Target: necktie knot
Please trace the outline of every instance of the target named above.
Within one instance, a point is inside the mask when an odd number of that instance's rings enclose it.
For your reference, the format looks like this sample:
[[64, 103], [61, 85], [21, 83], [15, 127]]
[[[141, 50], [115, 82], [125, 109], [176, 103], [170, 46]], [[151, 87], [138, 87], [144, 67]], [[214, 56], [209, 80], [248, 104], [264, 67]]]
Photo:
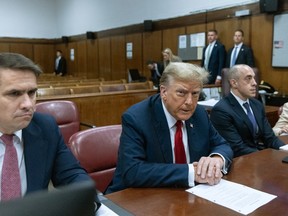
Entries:
[[243, 105], [247, 111], [248, 112], [249, 111], [250, 113], [250, 106], [248, 102], [245, 102]]
[[176, 123], [176, 127], [177, 129], [182, 128], [182, 121], [180, 120], [179, 119]]
[[3, 134], [1, 137], [1, 139], [4, 143], [6, 145], [11, 145], [9, 146], [13, 145], [13, 134], [11, 135], [7, 134]]

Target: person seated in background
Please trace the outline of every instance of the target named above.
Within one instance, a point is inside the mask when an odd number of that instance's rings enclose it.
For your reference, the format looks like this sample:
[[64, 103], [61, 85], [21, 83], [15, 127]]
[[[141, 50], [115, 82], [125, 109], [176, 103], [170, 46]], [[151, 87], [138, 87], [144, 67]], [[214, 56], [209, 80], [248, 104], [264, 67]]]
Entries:
[[244, 34], [243, 30], [239, 29], [235, 31], [233, 38], [234, 42], [234, 46], [228, 50], [227, 54], [226, 63], [226, 67], [229, 68], [235, 65], [236, 64], [246, 64], [250, 66], [251, 67], [255, 67], [254, 60], [253, 50], [249, 47], [243, 43], [244, 39]]
[[229, 95], [221, 99], [212, 109], [210, 114], [210, 118], [215, 128], [230, 144], [236, 157], [258, 151], [267, 148], [278, 149], [285, 144], [275, 136], [266, 116], [263, 104], [255, 98], [257, 89], [257, 84], [255, 80], [255, 75], [253, 69], [247, 65], [242, 64], [236, 65], [230, 68], [227, 76], [230, 86], [230, 91]]
[[167, 67], [170, 62], [182, 62], [182, 59], [178, 56], [174, 55], [171, 49], [169, 48], [165, 48], [162, 52], [163, 60], [164, 70]]
[[[58, 126], [52, 116], [42, 114], [35, 112], [36, 95], [37, 87], [37, 78], [42, 71], [39, 66], [34, 64], [31, 60], [20, 54], [12, 53], [0, 53], [0, 149], [1, 201], [19, 198], [33, 192], [41, 190], [48, 190], [50, 179], [55, 187], [83, 181], [92, 181], [92, 180], [73, 155], [64, 142]], [[99, 208], [100, 204], [98, 197], [94, 198]]]
[[273, 128], [272, 128], [274, 132], [275, 135], [278, 136], [283, 134], [287, 134], [288, 132], [288, 102], [286, 102], [282, 107], [282, 111], [277, 122]]
[[151, 79], [152, 81], [154, 86], [158, 88], [159, 86], [159, 81], [164, 70], [164, 67], [162, 63], [158, 63], [154, 61], [149, 60], [146, 64], [147, 64], [147, 68], [151, 71]]
[[192, 64], [186, 63], [170, 63], [165, 69], [160, 80], [160, 93], [152, 96], [130, 107], [122, 116], [122, 133], [120, 139], [119, 153], [117, 165], [112, 182], [108, 188], [106, 194], [132, 187], [193, 187], [196, 183], [207, 183], [210, 185], [218, 184], [223, 176], [222, 172], [226, 174], [232, 161], [233, 155], [232, 150], [229, 145], [219, 134], [214, 128], [205, 109], [197, 103], [204, 82], [207, 81], [208, 73], [202, 68]]
[[55, 65], [55, 69], [54, 74], [58, 76], [63, 76], [65, 75], [67, 70], [66, 67], [66, 59], [64, 58], [61, 50], [57, 50], [56, 53]]

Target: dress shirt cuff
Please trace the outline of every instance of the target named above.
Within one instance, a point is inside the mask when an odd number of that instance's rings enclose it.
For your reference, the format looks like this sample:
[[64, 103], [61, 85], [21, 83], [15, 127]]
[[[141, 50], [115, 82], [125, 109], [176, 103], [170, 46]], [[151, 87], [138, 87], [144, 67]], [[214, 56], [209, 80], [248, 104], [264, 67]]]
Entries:
[[216, 79], [219, 80], [223, 79], [222, 78], [222, 77], [218, 75]]
[[188, 183], [189, 187], [194, 187], [195, 185], [195, 178], [194, 180], [195, 176], [195, 172], [193, 164], [188, 164]]
[[227, 166], [228, 168], [227, 162], [223, 156], [221, 154], [217, 153], [213, 153], [208, 156], [210, 157], [214, 155], [217, 155], [221, 157], [222, 158], [224, 163], [223, 162], [223, 166], [221, 170], [224, 175], [226, 175], [228, 173], [228, 169]]
[[282, 146], [278, 149], [288, 151], [288, 144]]

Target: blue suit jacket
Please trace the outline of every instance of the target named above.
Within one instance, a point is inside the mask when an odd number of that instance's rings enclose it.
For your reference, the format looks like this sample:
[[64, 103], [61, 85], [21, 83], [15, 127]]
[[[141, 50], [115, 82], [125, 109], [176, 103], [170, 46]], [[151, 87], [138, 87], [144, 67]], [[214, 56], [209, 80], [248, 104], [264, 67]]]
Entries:
[[[214, 84], [216, 79], [218, 75], [221, 76], [222, 69], [225, 67], [226, 52], [225, 47], [223, 44], [218, 41], [216, 41], [213, 48], [210, 58], [208, 66], [208, 71], [210, 74], [208, 84]], [[207, 46], [206, 46], [203, 51], [201, 66], [204, 67], [205, 57], [205, 53]]]
[[249, 99], [251, 108], [252, 108], [255, 117], [259, 128], [258, 139], [261, 143], [262, 141], [264, 145], [258, 145], [258, 141], [254, 139], [253, 132], [253, 128], [252, 124], [247, 115], [234, 96], [230, 92], [229, 95], [218, 102], [212, 109], [210, 114], [210, 118], [214, 126], [218, 131], [230, 144], [233, 150], [235, 157], [243, 155], [257, 151], [260, 149], [270, 147], [278, 150], [280, 146], [285, 144], [275, 136], [265, 114], [265, 110], [263, 104], [258, 100], [253, 98]]
[[[254, 60], [253, 50], [249, 47], [244, 44], [243, 44], [240, 49], [237, 57], [236, 60], [235, 64], [245, 64], [250, 66], [251, 67], [255, 67]], [[227, 54], [226, 63], [226, 67], [229, 68], [230, 66], [231, 57], [234, 47], [230, 49], [229, 50]]]
[[[107, 193], [118, 191], [130, 187], [188, 187], [188, 164], [173, 164], [173, 154], [171, 146], [170, 134], [167, 122], [162, 105], [160, 95], [157, 94], [129, 108], [122, 116], [122, 125], [123, 127], [120, 142], [118, 161], [112, 184], [108, 188]], [[225, 158], [229, 165], [233, 157], [232, 151], [228, 144], [218, 133], [212, 125], [204, 108], [198, 105], [192, 117], [185, 122], [187, 130], [190, 159], [190, 163], [197, 161], [203, 156], [207, 156], [212, 153], [221, 153]]]
[[23, 131], [24, 153], [26, 170], [27, 180], [27, 193], [44, 189], [48, 189], [50, 178], [55, 186], [66, 185], [70, 183], [87, 180], [91, 180], [86, 171], [81, 168], [78, 161], [75, 158], [64, 142], [57, 125], [54, 119], [50, 116], [38, 113], [34, 113], [32, 120], [28, 126]]

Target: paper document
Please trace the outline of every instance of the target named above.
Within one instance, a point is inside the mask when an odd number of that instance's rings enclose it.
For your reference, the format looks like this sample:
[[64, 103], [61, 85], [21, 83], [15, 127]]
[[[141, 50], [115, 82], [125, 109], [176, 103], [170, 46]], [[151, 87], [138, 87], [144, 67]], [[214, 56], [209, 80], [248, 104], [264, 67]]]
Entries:
[[195, 195], [208, 200], [222, 206], [226, 207], [244, 215], [246, 215], [254, 211], [254, 210], [276, 198], [277, 196], [266, 193], [243, 185], [222, 179], [219, 184], [212, 186], [205, 184], [200, 184], [194, 187], [187, 190], [186, 191], [191, 193]]
[[96, 215], [94, 216], [118, 216], [118, 214], [117, 214], [105, 205], [102, 203], [101, 206], [96, 213]]
[[206, 107], [211, 107], [211, 108], [220, 100], [218, 100], [211, 98], [213, 99], [211, 99], [204, 101], [198, 101], [198, 104], [202, 105]]

